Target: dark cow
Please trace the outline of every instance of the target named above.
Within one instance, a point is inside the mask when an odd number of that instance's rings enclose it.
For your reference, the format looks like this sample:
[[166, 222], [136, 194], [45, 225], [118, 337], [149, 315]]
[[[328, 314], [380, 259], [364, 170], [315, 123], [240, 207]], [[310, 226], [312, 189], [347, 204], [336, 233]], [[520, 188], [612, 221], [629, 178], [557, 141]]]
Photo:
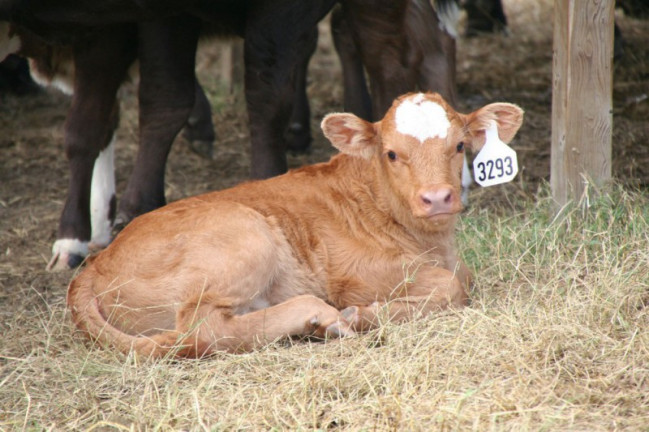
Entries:
[[[313, 47], [313, 33], [317, 23], [333, 6], [334, 0], [305, 2], [296, 0], [235, 2], [223, 1], [202, 5], [195, 3], [111, 1], [82, 3], [60, 2], [54, 7], [46, 1], [17, 1], [0, 5], [0, 20], [7, 20], [39, 34], [44, 40], [71, 45], [75, 68], [74, 95], [65, 128], [66, 153], [70, 162], [70, 191], [62, 215], [52, 264], [59, 262], [58, 266], [75, 266], [87, 253], [92, 230], [90, 220], [90, 193], [93, 164], [109, 141], [116, 121], [115, 94], [135, 56], [140, 59], [140, 145], [134, 169], [120, 203], [119, 211], [125, 221], [164, 204], [164, 167], [171, 143], [192, 112], [197, 86], [194, 74], [194, 57], [202, 19], [218, 27], [218, 31], [245, 37], [246, 99], [249, 113], [252, 148], [252, 178], [268, 177], [286, 171], [285, 134], [293, 105], [295, 81]], [[114, 202], [107, 210], [114, 215]]]
[[[133, 173], [120, 204], [120, 219], [125, 222], [140, 214], [164, 204], [164, 166], [171, 142], [190, 114], [187, 130], [189, 138], [200, 141], [201, 137], [194, 136], [195, 131], [211, 130], [209, 106], [193, 75], [193, 54], [201, 23], [192, 15], [174, 16], [136, 25], [127, 23], [95, 26], [100, 20], [91, 7], [79, 12], [79, 21], [87, 20], [88, 26], [65, 25], [66, 9], [62, 8], [50, 14], [56, 15], [56, 25], [38, 28], [44, 37], [71, 44], [75, 67], [73, 103], [66, 124], [66, 150], [70, 163], [71, 175], [69, 193], [63, 213], [50, 267], [72, 267], [78, 264], [88, 252], [88, 244], [103, 248], [110, 240], [110, 230], [115, 213], [114, 190], [104, 186], [113, 184], [110, 147], [106, 151], [116, 124], [115, 93], [128, 67], [136, 56], [141, 60], [140, 117], [140, 148]], [[278, 11], [261, 2], [254, 2], [249, 9], [224, 4], [219, 13], [227, 18], [220, 21], [216, 8], [209, 17], [217, 32], [239, 34], [246, 37], [246, 86], [252, 141], [252, 177], [266, 177], [285, 170], [285, 148], [304, 150], [310, 141], [308, 101], [305, 92], [306, 67], [317, 37], [315, 24], [329, 3], [312, 3], [309, 10], [289, 9], [290, 2], [277, 3]], [[386, 110], [385, 103], [397, 95], [416, 88], [440, 91], [449, 101], [454, 101], [454, 41], [440, 29], [435, 13], [426, 1], [406, 0], [395, 3], [384, 1], [377, 5], [357, 0], [344, 0], [343, 5], [348, 25], [356, 31], [353, 42], [361, 52], [370, 77], [376, 114]], [[392, 55], [372, 60], [372, 56], [382, 40], [372, 36], [385, 29], [398, 35]], [[307, 20], [312, 26], [299, 26], [285, 34], [279, 25], [268, 28], [266, 24], [276, 15]], [[103, 16], [107, 21], [133, 19], [127, 7], [120, 13]], [[44, 6], [39, 17], [43, 23], [53, 19]], [[99, 199], [90, 196], [91, 178], [94, 183], [92, 189], [103, 191]], [[89, 207], [99, 214], [99, 224], [91, 222]], [[407, 51], [411, 54], [406, 62], [393, 56]], [[265, 29], [249, 29], [248, 22], [263, 24]], [[296, 101], [290, 123], [288, 115], [294, 97]], [[208, 127], [195, 127], [201, 117]], [[346, 79], [346, 94], [351, 94], [350, 85]], [[342, 50], [343, 64], [349, 55]], [[277, 50], [279, 41], [287, 51]], [[33, 23], [16, 19], [24, 26]], [[358, 113], [371, 119], [372, 113]], [[152, 11], [141, 9], [144, 16]], [[450, 2], [440, 1], [440, 8]]]

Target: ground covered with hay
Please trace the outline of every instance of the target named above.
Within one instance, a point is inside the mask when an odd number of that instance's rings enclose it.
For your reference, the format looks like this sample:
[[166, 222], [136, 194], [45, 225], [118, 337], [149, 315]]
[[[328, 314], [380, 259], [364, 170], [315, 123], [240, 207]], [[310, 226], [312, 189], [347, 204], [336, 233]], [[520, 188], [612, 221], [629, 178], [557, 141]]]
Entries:
[[[512, 184], [471, 191], [471, 205], [458, 227], [458, 242], [466, 261], [477, 275], [471, 306], [402, 325], [386, 324], [376, 331], [353, 339], [325, 342], [283, 341], [248, 355], [219, 355], [205, 361], [145, 361], [92, 346], [73, 328], [65, 309], [65, 291], [73, 272], [52, 274], [45, 272], [66, 187], [67, 169], [62, 146], [62, 126], [69, 99], [52, 91], [26, 97], [0, 96], [0, 335], [0, 430], [149, 430], [438, 430], [645, 430], [649, 424], [649, 150], [649, 22], [618, 15], [627, 44], [624, 57], [615, 64], [613, 168], [617, 183], [597, 192], [591, 188], [583, 199], [557, 211], [548, 195], [552, 48], [551, 1], [504, 1], [510, 22], [511, 36], [493, 35], [461, 40], [458, 49], [458, 81], [461, 112], [495, 101], [515, 102], [526, 110], [525, 124], [512, 146], [517, 149], [522, 171]], [[166, 182], [169, 201], [244, 181], [249, 166], [247, 120], [241, 95], [226, 93], [216, 71], [219, 50], [207, 42], [199, 55], [200, 76], [212, 102], [218, 140], [215, 160], [200, 159], [179, 139], [170, 155]], [[316, 129], [324, 113], [341, 110], [340, 71], [329, 40], [324, 36], [311, 66], [309, 92], [312, 105], [314, 142], [311, 154], [290, 157], [291, 166], [324, 160], [333, 152]], [[137, 119], [134, 83], [126, 86], [117, 152], [118, 190], [123, 190], [136, 151]]]

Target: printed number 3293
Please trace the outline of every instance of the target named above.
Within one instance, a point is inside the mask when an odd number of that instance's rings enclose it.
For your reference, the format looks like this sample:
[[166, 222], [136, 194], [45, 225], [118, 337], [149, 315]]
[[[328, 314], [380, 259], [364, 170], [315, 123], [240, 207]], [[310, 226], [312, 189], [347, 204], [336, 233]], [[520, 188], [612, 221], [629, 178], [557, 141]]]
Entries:
[[512, 175], [514, 171], [513, 162], [512, 158], [509, 156], [506, 157], [487, 160], [483, 162], [479, 162], [476, 167], [478, 171], [478, 181], [492, 180], [494, 179]]

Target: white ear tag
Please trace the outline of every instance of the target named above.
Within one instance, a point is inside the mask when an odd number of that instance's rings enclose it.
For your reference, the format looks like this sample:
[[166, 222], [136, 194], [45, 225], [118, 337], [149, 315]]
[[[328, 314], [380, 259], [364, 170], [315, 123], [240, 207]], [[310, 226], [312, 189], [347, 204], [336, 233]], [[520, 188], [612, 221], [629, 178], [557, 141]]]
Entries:
[[491, 127], [485, 130], [486, 137], [486, 141], [483, 147], [473, 162], [474, 177], [476, 182], [483, 187], [500, 184], [512, 181], [518, 173], [517, 152], [499, 139], [496, 122], [492, 122]]

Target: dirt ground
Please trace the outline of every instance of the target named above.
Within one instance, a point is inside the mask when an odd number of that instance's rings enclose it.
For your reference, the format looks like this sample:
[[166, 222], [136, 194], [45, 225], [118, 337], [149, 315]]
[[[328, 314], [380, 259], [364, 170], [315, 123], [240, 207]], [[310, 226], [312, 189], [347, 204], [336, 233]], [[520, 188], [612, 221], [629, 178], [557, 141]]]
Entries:
[[[69, 99], [56, 91], [48, 90], [34, 95], [19, 97], [0, 94], [0, 330], [36, 315], [38, 310], [63, 301], [71, 272], [51, 274], [44, 271], [56, 233], [58, 219], [66, 193], [68, 172], [63, 147], [63, 126]], [[521, 197], [533, 199], [541, 183], [549, 179], [552, 46], [552, 10], [550, 1], [533, 2], [508, 0], [504, 4], [510, 23], [510, 36], [492, 35], [460, 40], [458, 44], [458, 70], [459, 110], [467, 112], [490, 102], [503, 101], [516, 103], [526, 110], [525, 123], [513, 144], [518, 153], [521, 172], [512, 184], [481, 190], [474, 186], [471, 197], [473, 206], [496, 207], [503, 203], [513, 204]], [[189, 151], [187, 144], [179, 138], [172, 149], [167, 168], [166, 189], [169, 202], [190, 195], [230, 186], [246, 179], [249, 167], [247, 119], [241, 92], [227, 93], [218, 74], [219, 44], [204, 43], [198, 57], [199, 76], [213, 105], [217, 140], [215, 160], [206, 160]], [[626, 43], [625, 56], [615, 64], [614, 95], [613, 172], [620, 182], [645, 189], [649, 184], [649, 22], [617, 15]], [[317, 128], [324, 113], [342, 110], [342, 92], [340, 68], [325, 26], [318, 51], [311, 64], [308, 91], [312, 107], [313, 150], [310, 154], [290, 157], [291, 167], [326, 160], [333, 151]], [[116, 149], [118, 193], [124, 189], [137, 147], [137, 111], [134, 83], [123, 88], [122, 116]], [[0, 367], [7, 355], [0, 347]]]

